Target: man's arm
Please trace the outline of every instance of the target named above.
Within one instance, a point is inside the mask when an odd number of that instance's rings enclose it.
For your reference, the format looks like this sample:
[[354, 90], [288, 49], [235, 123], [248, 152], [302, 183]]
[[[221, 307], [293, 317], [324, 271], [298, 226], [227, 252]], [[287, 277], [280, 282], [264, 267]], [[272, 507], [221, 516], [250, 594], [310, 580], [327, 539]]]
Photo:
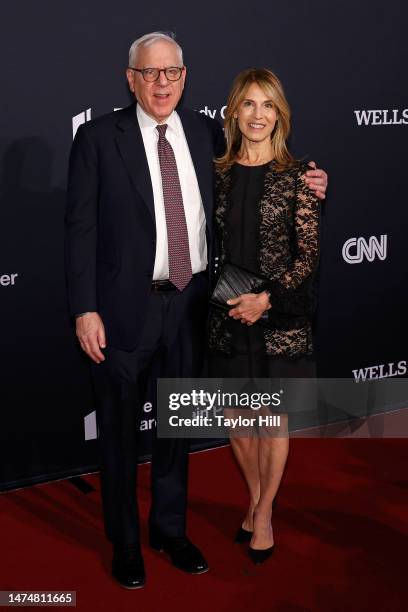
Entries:
[[97, 181], [97, 157], [95, 148], [81, 126], [78, 130], [72, 147], [69, 162], [66, 214], [65, 219], [65, 260], [70, 312], [73, 316], [79, 313], [97, 310], [96, 295], [96, 246], [98, 186]]
[[97, 364], [103, 361], [104, 357], [100, 350], [106, 346], [105, 333], [103, 323], [97, 312], [96, 285], [97, 198], [98, 192], [97, 154], [94, 146], [81, 125], [76, 135], [70, 155], [65, 223], [65, 261], [70, 314], [73, 315], [84, 314], [76, 319], [76, 333], [82, 348]]
[[76, 334], [82, 349], [95, 363], [100, 363], [106, 359], [100, 349], [106, 347], [106, 338], [104, 326], [101, 318], [97, 312], [86, 312], [76, 317]]
[[[311, 191], [321, 200], [325, 200], [328, 183], [328, 175], [324, 170], [316, 168], [316, 162], [312, 161], [308, 164], [311, 169], [306, 172], [303, 179]], [[225, 152], [225, 145], [226, 147], [224, 132], [219, 122], [215, 120], [211, 120], [211, 124], [213, 139], [215, 157], [221, 157]]]

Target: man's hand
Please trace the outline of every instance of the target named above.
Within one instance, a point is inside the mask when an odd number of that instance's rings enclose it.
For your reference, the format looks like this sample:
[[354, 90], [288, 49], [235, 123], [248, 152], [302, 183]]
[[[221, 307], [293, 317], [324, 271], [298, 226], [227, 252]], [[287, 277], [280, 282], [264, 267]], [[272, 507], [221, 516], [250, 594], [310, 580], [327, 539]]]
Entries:
[[316, 169], [316, 163], [312, 161], [307, 164], [314, 170], [308, 170], [304, 176], [304, 180], [307, 185], [315, 194], [319, 199], [323, 200], [326, 196], [326, 192], [328, 184], [328, 177], [325, 171], [320, 169]]
[[242, 294], [240, 297], [228, 300], [226, 304], [237, 306], [229, 311], [229, 316], [233, 317], [236, 320], [241, 320], [242, 323], [246, 323], [247, 325], [251, 325], [261, 318], [262, 314], [271, 307], [268, 295], [265, 291], [259, 294], [247, 293], [249, 294]]
[[101, 318], [97, 312], [90, 312], [76, 318], [76, 334], [81, 346], [84, 351], [94, 362], [98, 364], [105, 360], [105, 357], [99, 348], [106, 348], [105, 329]]

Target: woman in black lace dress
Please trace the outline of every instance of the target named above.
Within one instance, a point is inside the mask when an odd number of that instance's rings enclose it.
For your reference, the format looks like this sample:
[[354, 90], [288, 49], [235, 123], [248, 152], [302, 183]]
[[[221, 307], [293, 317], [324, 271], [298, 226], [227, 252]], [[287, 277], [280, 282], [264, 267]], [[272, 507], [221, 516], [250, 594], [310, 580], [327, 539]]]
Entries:
[[[227, 148], [225, 155], [216, 161], [216, 199], [215, 222], [218, 246], [217, 271], [227, 261], [268, 278], [264, 292], [245, 294], [229, 301], [231, 308], [228, 313], [213, 307], [210, 318], [210, 374], [217, 377], [238, 378], [306, 378], [314, 375], [311, 322], [314, 303], [314, 281], [319, 249], [319, 209], [317, 197], [307, 186], [303, 178], [308, 166], [294, 159], [287, 149], [286, 142], [290, 128], [290, 111], [280, 82], [271, 71], [263, 69], [251, 69], [238, 74], [230, 94], [225, 121]], [[247, 513], [237, 534], [237, 541], [250, 541], [249, 553], [254, 562], [263, 562], [273, 552], [272, 505], [282, 477], [288, 452], [287, 415], [281, 415], [280, 431], [257, 431], [257, 435], [231, 435], [231, 445], [248, 485], [250, 501]], [[266, 313], [269, 324], [268, 328], [255, 323]]]

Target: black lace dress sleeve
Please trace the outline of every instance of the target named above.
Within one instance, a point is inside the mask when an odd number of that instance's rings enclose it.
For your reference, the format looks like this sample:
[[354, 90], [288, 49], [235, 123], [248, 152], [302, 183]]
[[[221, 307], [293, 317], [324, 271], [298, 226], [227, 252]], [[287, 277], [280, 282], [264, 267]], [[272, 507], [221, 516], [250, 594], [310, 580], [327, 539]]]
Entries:
[[314, 279], [319, 257], [319, 242], [320, 208], [318, 199], [305, 183], [301, 177], [307, 169], [307, 165], [303, 164], [298, 169], [296, 177], [294, 218], [293, 256], [290, 264], [280, 276], [266, 283], [265, 288], [270, 291], [272, 308], [269, 312], [272, 319], [279, 314], [291, 316], [310, 316], [314, 308]]

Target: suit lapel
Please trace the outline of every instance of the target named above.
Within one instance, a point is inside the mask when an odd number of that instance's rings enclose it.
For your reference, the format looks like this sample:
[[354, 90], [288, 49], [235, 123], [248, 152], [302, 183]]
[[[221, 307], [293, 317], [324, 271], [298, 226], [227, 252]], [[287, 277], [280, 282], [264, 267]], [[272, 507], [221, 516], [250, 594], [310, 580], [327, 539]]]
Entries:
[[117, 123], [118, 133], [116, 140], [119, 151], [133, 185], [140, 195], [146, 204], [154, 221], [155, 218], [153, 192], [148, 164], [143, 141], [136, 114], [136, 105], [134, 104], [124, 110]]
[[[155, 219], [153, 192], [148, 164], [143, 141], [136, 114], [136, 105], [134, 104], [119, 112], [116, 141], [122, 159], [134, 187], [140, 195], [147, 206], [154, 221]], [[178, 108], [178, 113], [182, 122], [183, 128], [193, 162], [203, 203], [208, 228], [211, 232], [213, 197], [213, 172], [210, 158], [212, 151], [208, 148], [203, 146], [204, 142], [202, 131], [202, 126], [193, 112], [186, 112]]]
[[201, 131], [202, 126], [193, 112], [186, 112], [181, 109], [176, 109], [179, 115], [181, 120], [195, 170], [201, 195], [206, 218], [207, 226], [211, 232], [212, 216], [213, 190], [213, 183], [211, 159], [210, 160], [211, 152], [204, 145], [205, 142]]

